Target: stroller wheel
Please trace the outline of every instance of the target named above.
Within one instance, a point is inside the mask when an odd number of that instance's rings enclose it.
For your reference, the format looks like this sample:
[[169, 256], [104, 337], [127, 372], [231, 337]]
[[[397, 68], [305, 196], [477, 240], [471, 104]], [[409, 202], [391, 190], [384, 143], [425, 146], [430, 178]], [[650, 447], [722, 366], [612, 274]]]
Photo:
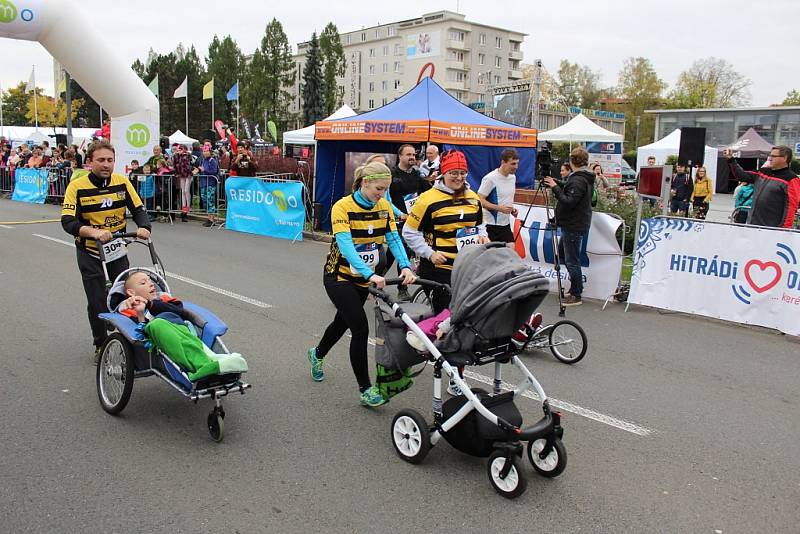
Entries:
[[567, 464], [567, 456], [566, 449], [561, 440], [557, 438], [553, 438], [549, 452], [543, 456], [543, 453], [547, 444], [547, 439], [542, 438], [529, 443], [527, 451], [529, 460], [536, 471], [541, 475], [550, 478], [560, 475], [564, 470]]
[[216, 442], [222, 442], [224, 435], [224, 425], [223, 414], [215, 409], [207, 417], [207, 424], [210, 436]]
[[132, 391], [134, 376], [133, 351], [131, 344], [119, 333], [115, 332], [109, 335], [103, 346], [96, 370], [96, 381], [98, 396], [102, 407], [109, 414], [115, 415], [122, 411], [128, 403]]
[[493, 453], [489, 458], [488, 463], [488, 473], [490, 481], [494, 489], [501, 495], [506, 498], [511, 499], [518, 497], [526, 491], [527, 487], [527, 481], [519, 465], [519, 461], [516, 455], [511, 456], [511, 468], [503, 478], [502, 473], [506, 464], [509, 460], [506, 456], [506, 452], [498, 450]]
[[575, 322], [568, 320], [562, 320], [554, 324], [549, 334], [549, 339], [550, 349], [554, 356], [560, 361], [564, 363], [571, 364], [577, 363], [585, 356], [588, 346], [587, 338], [583, 329]]
[[423, 416], [414, 410], [404, 409], [397, 413], [393, 419], [391, 432], [393, 445], [398, 455], [404, 460], [410, 463], [417, 464], [423, 461], [431, 447], [429, 429]]

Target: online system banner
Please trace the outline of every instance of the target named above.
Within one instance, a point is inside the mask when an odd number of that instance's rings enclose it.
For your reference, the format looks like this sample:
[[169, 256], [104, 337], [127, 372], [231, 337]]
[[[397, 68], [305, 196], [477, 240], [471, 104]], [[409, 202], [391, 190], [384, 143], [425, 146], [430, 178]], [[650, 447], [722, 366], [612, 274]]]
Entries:
[[629, 299], [632, 303], [773, 328], [789, 334], [800, 335], [800, 233], [796, 232], [709, 223], [679, 219], [655, 218], [642, 221]]
[[[584, 289], [582, 296], [588, 298], [605, 299], [616, 291], [622, 266], [622, 253], [615, 236], [617, 230], [621, 224], [620, 220], [603, 213], [593, 212], [591, 227], [582, 244], [580, 259], [583, 277]], [[514, 223], [514, 233], [519, 232], [515, 246], [519, 255], [537, 271], [549, 279], [551, 292], [557, 290], [557, 274], [554, 267], [555, 259], [553, 240], [553, 231], [547, 227], [547, 213], [545, 208], [535, 206], [529, 209], [527, 205], [515, 204], [519, 216], [525, 218], [524, 227], [520, 229], [522, 220], [516, 219]], [[569, 287], [569, 278], [563, 256], [560, 256], [560, 275], [566, 292]], [[556, 239], [560, 236], [559, 230]]]
[[301, 240], [305, 217], [302, 193], [303, 186], [300, 182], [284, 183], [270, 183], [254, 178], [229, 177], [225, 183], [227, 203], [226, 228], [237, 231], [257, 234], [291, 240]]

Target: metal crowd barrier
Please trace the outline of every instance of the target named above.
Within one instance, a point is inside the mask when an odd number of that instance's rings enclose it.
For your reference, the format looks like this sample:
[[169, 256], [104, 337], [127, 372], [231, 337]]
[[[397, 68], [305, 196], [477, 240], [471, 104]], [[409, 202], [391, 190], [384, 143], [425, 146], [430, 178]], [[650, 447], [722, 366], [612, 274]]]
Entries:
[[134, 175], [134, 185], [148, 213], [155, 221], [172, 223], [184, 213], [184, 201], [188, 199], [188, 208], [187, 215], [203, 217], [213, 220], [224, 220], [224, 196], [223, 177], [207, 175], [194, 175], [188, 178], [188, 198], [184, 198], [185, 195], [181, 188], [182, 183], [180, 179], [171, 174], [155, 175], [143, 175]]
[[8, 167], [2, 167], [0, 170], [0, 194], [6, 195], [10, 195], [13, 191], [13, 181], [11, 173]]

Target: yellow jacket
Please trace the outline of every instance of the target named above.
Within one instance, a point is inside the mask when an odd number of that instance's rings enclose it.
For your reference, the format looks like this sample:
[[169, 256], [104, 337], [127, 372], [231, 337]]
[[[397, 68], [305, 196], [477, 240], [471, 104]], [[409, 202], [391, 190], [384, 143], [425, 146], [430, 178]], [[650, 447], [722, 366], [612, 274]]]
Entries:
[[705, 202], [707, 203], [711, 201], [712, 195], [712, 185], [711, 181], [708, 177], [702, 178], [704, 179], [695, 180], [694, 185], [693, 191], [691, 196], [691, 200], [693, 200], [697, 197], [705, 197]]

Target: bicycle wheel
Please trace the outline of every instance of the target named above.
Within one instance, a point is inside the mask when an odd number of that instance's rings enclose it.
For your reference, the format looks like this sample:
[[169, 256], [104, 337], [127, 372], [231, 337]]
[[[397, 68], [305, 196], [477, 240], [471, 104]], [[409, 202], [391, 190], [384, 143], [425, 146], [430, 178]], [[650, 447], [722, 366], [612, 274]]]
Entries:
[[414, 291], [411, 300], [412, 303], [420, 304], [424, 304], [430, 306], [431, 304], [429, 299], [421, 286]]
[[559, 361], [569, 364], [573, 364], [579, 361], [585, 356], [588, 347], [588, 343], [586, 335], [583, 329], [576, 323], [569, 320], [563, 320], [554, 324], [550, 332], [549, 337], [550, 350]]

